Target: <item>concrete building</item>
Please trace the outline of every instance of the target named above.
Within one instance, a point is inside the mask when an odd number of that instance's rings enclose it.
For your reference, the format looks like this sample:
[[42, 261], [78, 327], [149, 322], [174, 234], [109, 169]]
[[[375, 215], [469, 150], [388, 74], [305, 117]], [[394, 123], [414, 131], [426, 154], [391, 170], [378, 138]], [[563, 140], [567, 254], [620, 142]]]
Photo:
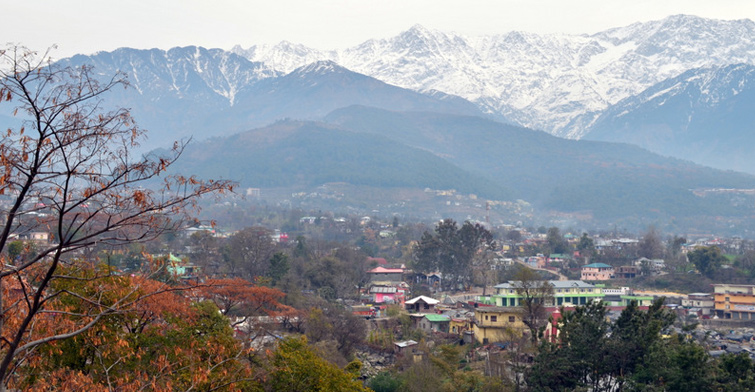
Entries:
[[504, 307], [478, 307], [475, 311], [475, 317], [473, 325], [474, 338], [481, 344], [485, 344], [508, 341], [521, 336], [527, 328], [522, 321], [521, 312], [520, 308]]
[[719, 284], [714, 284], [714, 305], [716, 314], [719, 318], [728, 319], [742, 319], [751, 320], [755, 319], [755, 285]]
[[615, 271], [613, 266], [607, 264], [601, 263], [594, 263], [583, 266], [581, 269], [581, 279], [587, 281], [592, 281], [596, 280], [600, 281], [613, 279]]
[[[547, 306], [578, 305], [583, 305], [596, 300], [601, 301], [604, 296], [601, 287], [577, 280], [558, 281], [552, 280], [547, 282], [553, 287], [554, 296], [553, 302], [544, 304]], [[521, 306], [523, 297], [517, 293], [518, 282], [507, 282], [495, 286], [496, 294], [491, 296], [489, 300], [483, 302], [489, 302], [497, 306], [506, 307], [516, 307]]]

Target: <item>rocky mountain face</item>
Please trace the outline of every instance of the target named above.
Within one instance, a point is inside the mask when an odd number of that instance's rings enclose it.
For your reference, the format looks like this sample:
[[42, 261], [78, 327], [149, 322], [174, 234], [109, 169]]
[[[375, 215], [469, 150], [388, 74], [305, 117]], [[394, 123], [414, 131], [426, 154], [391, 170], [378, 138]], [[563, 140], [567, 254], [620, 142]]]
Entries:
[[632, 143], [659, 154], [684, 158], [691, 157], [695, 162], [718, 168], [755, 173], [755, 158], [751, 150], [755, 142], [755, 66], [743, 64], [719, 67], [694, 69], [655, 85], [637, 95], [624, 99], [601, 114], [584, 138], [594, 140]]
[[229, 135], [285, 119], [312, 120], [321, 118], [333, 110], [353, 105], [363, 105], [390, 110], [425, 110], [488, 117], [501, 120], [500, 116], [486, 115], [476, 105], [465, 100], [435, 91], [425, 94], [387, 84], [374, 78], [353, 72], [331, 61], [326, 60], [305, 64], [285, 74], [260, 62], [254, 62], [237, 54], [220, 50], [197, 47], [186, 47], [167, 50], [139, 50], [124, 48], [111, 52], [102, 52], [89, 56], [78, 55], [62, 61], [63, 65], [92, 65], [100, 77], [109, 78], [119, 72], [126, 74], [131, 89], [115, 89], [105, 96], [108, 105], [130, 108], [140, 125], [149, 130], [149, 140], [144, 144], [148, 149], [173, 145], [174, 140], [192, 138], [201, 140], [211, 137]]
[[265, 65], [269, 70], [284, 73], [315, 60], [331, 60], [351, 70], [371, 76], [390, 84], [418, 91], [436, 90], [470, 100], [489, 113], [497, 113], [520, 125], [571, 138], [580, 138], [601, 112], [610, 106], [655, 84], [691, 69], [740, 63], [755, 64], [755, 22], [748, 20], [721, 21], [678, 14], [658, 21], [638, 23], [589, 35], [541, 35], [519, 32], [483, 37], [465, 37], [457, 34], [433, 31], [417, 26], [395, 37], [371, 40], [355, 47], [334, 51], [321, 51], [286, 42], [271, 46], [235, 47], [232, 52]]

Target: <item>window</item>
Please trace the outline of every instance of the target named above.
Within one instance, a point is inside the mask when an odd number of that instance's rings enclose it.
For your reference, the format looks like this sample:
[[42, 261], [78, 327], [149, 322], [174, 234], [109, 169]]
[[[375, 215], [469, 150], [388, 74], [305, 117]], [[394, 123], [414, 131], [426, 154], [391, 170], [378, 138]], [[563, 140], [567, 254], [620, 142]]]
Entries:
[[491, 322], [497, 322], [497, 316], [491, 316], [490, 319]]
[[485, 320], [488, 320], [488, 315], [485, 315]]
[[509, 321], [510, 323], [514, 323], [515, 321], [515, 316], [509, 316]]

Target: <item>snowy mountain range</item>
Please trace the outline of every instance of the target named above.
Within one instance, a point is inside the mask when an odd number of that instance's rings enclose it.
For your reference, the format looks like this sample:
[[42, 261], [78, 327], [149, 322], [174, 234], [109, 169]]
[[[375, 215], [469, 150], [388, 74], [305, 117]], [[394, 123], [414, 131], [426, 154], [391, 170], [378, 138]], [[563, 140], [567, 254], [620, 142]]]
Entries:
[[244, 49], [237, 45], [232, 52], [264, 65], [271, 72], [287, 73], [300, 66], [319, 60], [331, 60], [353, 71], [370, 76], [390, 84], [422, 92], [435, 90], [462, 97], [478, 105], [486, 112], [500, 114], [516, 124], [565, 137], [578, 139], [586, 133], [601, 111], [658, 83], [692, 69], [741, 63], [755, 64], [755, 23], [749, 19], [724, 21], [677, 14], [661, 20], [634, 24], [589, 35], [542, 35], [520, 32], [481, 37], [467, 37], [453, 33], [432, 31], [417, 25], [393, 38], [370, 40], [352, 48], [330, 51], [321, 51], [285, 41], [277, 45], [259, 45]]
[[166, 50], [142, 50], [123, 48], [110, 52], [101, 52], [90, 56], [78, 55], [62, 61], [62, 65], [93, 65], [96, 72], [106, 79], [120, 71], [126, 74], [131, 88], [113, 90], [105, 97], [108, 105], [129, 108], [141, 126], [149, 131], [146, 149], [170, 146], [175, 140], [192, 138], [200, 140], [212, 137], [229, 135], [289, 118], [304, 120], [320, 119], [333, 110], [353, 105], [362, 105], [391, 110], [435, 111], [500, 119], [493, 115], [485, 115], [474, 103], [438, 92], [425, 94], [387, 84], [374, 78], [351, 71], [331, 61], [318, 61], [304, 65], [286, 74], [230, 52], [191, 46]]
[[390, 110], [431, 111], [480, 116], [568, 138], [628, 142], [658, 153], [720, 168], [755, 173], [755, 162], [742, 147], [755, 143], [755, 132], [748, 121], [755, 82], [743, 69], [755, 65], [755, 23], [750, 20], [721, 21], [677, 14], [661, 20], [615, 28], [590, 35], [541, 35], [519, 32], [483, 37], [466, 37], [416, 26], [392, 38], [371, 40], [343, 50], [322, 51], [287, 42], [225, 50], [196, 47], [143, 50], [124, 48], [88, 56], [78, 55], [61, 62], [74, 65], [91, 64], [103, 76], [125, 71], [133, 88], [112, 93], [113, 104], [130, 108], [142, 126], [150, 130], [148, 148], [170, 145], [176, 139], [192, 137], [198, 139], [229, 135], [285, 119], [320, 120], [331, 111], [356, 104]]

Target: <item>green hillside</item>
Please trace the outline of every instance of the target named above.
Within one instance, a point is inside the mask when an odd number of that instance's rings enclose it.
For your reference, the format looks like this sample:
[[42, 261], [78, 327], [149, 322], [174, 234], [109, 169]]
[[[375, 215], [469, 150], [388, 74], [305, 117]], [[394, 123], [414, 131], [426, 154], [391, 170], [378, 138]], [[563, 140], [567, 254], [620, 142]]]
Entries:
[[510, 195], [503, 185], [461, 169], [428, 152], [407, 146], [382, 136], [350, 132], [316, 123], [291, 121], [278, 123], [271, 126], [239, 134], [226, 138], [217, 138], [190, 145], [174, 168], [178, 172], [195, 174], [201, 177], [212, 178], [220, 177], [237, 181], [243, 186], [258, 187], [308, 187], [330, 182], [346, 182], [351, 184], [390, 188], [404, 187], [442, 189], [455, 189], [464, 193], [478, 193], [494, 199], [508, 199]]
[[408, 112], [402, 113], [355, 106], [332, 112], [325, 120], [348, 129], [385, 136], [402, 143], [433, 152], [464, 169], [506, 185], [516, 198], [532, 201], [544, 208], [568, 212], [587, 211], [601, 218], [610, 219], [630, 215], [653, 217], [702, 214], [711, 215], [732, 215], [752, 212], [746, 207], [738, 207], [693, 196], [692, 190], [700, 188], [755, 188], [755, 177], [748, 175], [711, 169], [680, 160], [660, 156], [627, 144], [566, 140], [545, 133], [503, 124], [481, 118], [430, 113]]

